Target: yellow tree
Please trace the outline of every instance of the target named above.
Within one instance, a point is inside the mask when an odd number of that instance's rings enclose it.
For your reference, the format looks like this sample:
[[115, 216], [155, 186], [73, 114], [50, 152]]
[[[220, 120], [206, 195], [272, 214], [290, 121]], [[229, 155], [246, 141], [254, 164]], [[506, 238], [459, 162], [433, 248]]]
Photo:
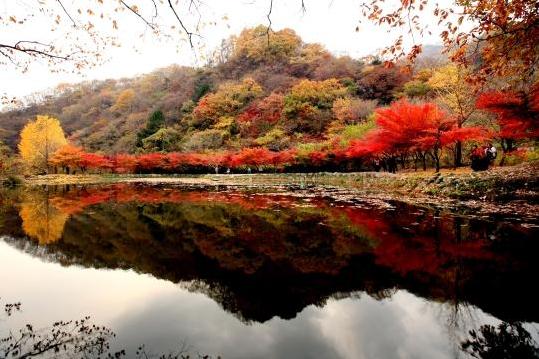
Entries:
[[[428, 81], [428, 84], [436, 96], [437, 102], [450, 111], [456, 118], [458, 127], [461, 127], [471, 120], [474, 114], [477, 110], [475, 105], [476, 101], [476, 96], [474, 90], [465, 80], [469, 74], [464, 69], [453, 64], [449, 64], [436, 70]], [[462, 144], [459, 140], [455, 146], [455, 166], [461, 166], [462, 162]]]
[[67, 141], [59, 121], [55, 118], [47, 116], [37, 116], [36, 120], [28, 123], [21, 132], [21, 140], [18, 147], [23, 162], [30, 171], [47, 172], [49, 160], [58, 149], [67, 144]]
[[297, 55], [291, 58], [291, 63], [302, 64], [311, 64], [319, 62], [325, 59], [330, 59], [331, 55], [321, 44], [315, 43], [310, 43], [308, 44], [303, 44]]
[[274, 31], [264, 25], [260, 25], [256, 27], [243, 30], [235, 42], [233, 57], [243, 56], [258, 62], [281, 60], [288, 59], [297, 53], [301, 45], [301, 39], [292, 29], [285, 29], [278, 31]]
[[348, 91], [337, 79], [332, 78], [327, 80], [321, 81], [302, 80], [293, 86], [285, 98], [283, 112], [284, 117], [287, 121], [288, 131], [307, 132], [315, 135], [319, 135], [326, 129], [328, 122], [331, 118], [331, 111], [334, 101], [339, 98], [345, 97]]
[[112, 107], [112, 110], [116, 112], [122, 112], [127, 110], [130, 109], [133, 103], [135, 97], [135, 93], [133, 89], [126, 89], [121, 92], [118, 96], [115, 103]]

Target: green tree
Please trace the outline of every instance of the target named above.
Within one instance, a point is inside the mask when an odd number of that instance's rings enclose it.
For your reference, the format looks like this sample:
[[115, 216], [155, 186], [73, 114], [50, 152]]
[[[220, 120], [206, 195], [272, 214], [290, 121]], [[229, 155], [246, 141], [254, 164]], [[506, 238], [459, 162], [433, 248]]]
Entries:
[[209, 79], [202, 77], [200, 77], [195, 81], [194, 90], [192, 97], [192, 102], [196, 103], [204, 96], [212, 90], [212, 84]]
[[203, 131], [193, 133], [189, 138], [183, 145], [184, 150], [188, 151], [192, 151], [213, 150], [218, 149], [223, 146], [223, 145], [227, 139], [228, 134], [224, 131], [215, 129], [208, 129]]
[[176, 150], [177, 145], [180, 141], [181, 137], [179, 131], [174, 128], [160, 128], [158, 131], [142, 140], [143, 148], [145, 152], [167, 152]]
[[429, 84], [423, 81], [415, 79], [404, 84], [403, 91], [406, 96], [410, 98], [424, 98], [431, 90]]
[[150, 116], [147, 121], [145, 128], [140, 131], [137, 135], [137, 139], [136, 146], [141, 148], [143, 145], [143, 140], [148, 137], [154, 134], [159, 130], [165, 126], [165, 118], [163, 112], [160, 110], [155, 110]]

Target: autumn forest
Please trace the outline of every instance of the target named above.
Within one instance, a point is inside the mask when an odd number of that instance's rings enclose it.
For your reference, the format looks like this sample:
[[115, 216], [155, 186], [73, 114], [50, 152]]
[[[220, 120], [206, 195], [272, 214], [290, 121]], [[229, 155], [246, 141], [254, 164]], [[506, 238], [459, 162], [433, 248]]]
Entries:
[[[532, 141], [539, 135], [535, 120], [539, 111], [539, 85], [533, 83], [525, 92], [485, 87], [480, 92], [467, 81], [470, 71], [453, 64], [436, 49], [433, 55], [419, 58], [413, 70], [398, 64], [389, 67], [378, 59], [360, 60], [332, 55], [320, 45], [306, 43], [291, 29], [276, 31], [266, 40], [264, 26], [260, 25], [226, 41], [216, 52], [214, 65], [199, 69], [174, 66], [132, 79], [102, 81], [62, 86], [24, 109], [4, 112], [0, 116], [4, 144], [3, 157], [20, 151], [22, 166], [34, 173], [108, 172], [127, 173], [195, 173], [222, 168], [242, 169], [248, 167], [273, 171], [287, 169], [296, 171], [331, 170], [347, 171], [372, 170], [374, 160], [392, 173], [399, 168], [458, 167], [467, 161], [472, 145], [494, 140], [500, 147], [502, 165], [507, 159], [520, 162], [537, 157]], [[47, 149], [31, 148], [43, 136], [50, 136]], [[38, 121], [23, 128], [26, 121], [37, 115]]]
[[304, 0], [290, 1], [274, 0], [91, 0], [0, 0], [0, 310], [0, 358], [134, 358], [138, 359], [239, 358], [326, 358], [330, 359], [413, 358], [539, 359], [539, 310], [535, 294], [539, 247], [539, 8], [534, 0], [450, 0], [439, 3], [427, 0]]

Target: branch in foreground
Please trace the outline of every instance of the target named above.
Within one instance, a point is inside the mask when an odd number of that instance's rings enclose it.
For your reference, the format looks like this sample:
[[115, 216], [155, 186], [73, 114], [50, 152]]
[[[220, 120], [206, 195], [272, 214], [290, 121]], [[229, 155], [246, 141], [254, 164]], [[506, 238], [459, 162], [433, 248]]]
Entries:
[[[155, 25], [151, 23], [148, 21], [133, 8], [127, 4], [122, 0], [120, 0], [121, 4], [129, 10], [138, 17], [149, 27], [153, 30], [156, 31]], [[155, 2], [154, 5], [155, 7]]]
[[[42, 50], [32, 47], [20, 46], [25, 43], [29, 44], [33, 44], [47, 47], [52, 48], [52, 46], [41, 43], [34, 41], [18, 41], [15, 45], [1, 44], [0, 42], [0, 48], [6, 49], [12, 53], [15, 51], [26, 54], [30, 56], [39, 56], [51, 59], [64, 60], [69, 60], [73, 54], [63, 55], [54, 54], [52, 51]], [[5, 56], [10, 57], [3, 53], [1, 53]]]
[[78, 26], [77, 25], [76, 23], [65, 7], [61, 1], [62, 0], [57, 0], [57, 1], [63, 10], [65, 14], [66, 14], [73, 24], [74, 27]]
[[187, 29], [178, 15], [171, 1], [172, 0], [168, 0], [168, 4], [183, 30], [187, 34], [188, 38], [191, 48], [195, 48], [194, 47], [192, 40], [192, 37], [196, 34], [187, 30]]
[[266, 16], [268, 20], [268, 24], [266, 32], [267, 38], [268, 46], [269, 48], [270, 42], [270, 34], [272, 23], [271, 19], [271, 15], [273, 7], [273, 0], [270, 0], [270, 4], [269, 9], [267, 16]]

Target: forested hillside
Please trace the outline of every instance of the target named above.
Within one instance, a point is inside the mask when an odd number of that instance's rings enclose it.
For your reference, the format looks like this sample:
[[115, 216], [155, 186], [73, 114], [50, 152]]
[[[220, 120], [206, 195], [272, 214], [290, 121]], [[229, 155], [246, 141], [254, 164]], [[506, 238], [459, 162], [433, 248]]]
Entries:
[[[523, 90], [508, 90], [493, 83], [479, 88], [470, 83], [474, 68], [458, 66], [437, 57], [419, 59], [412, 68], [397, 63], [387, 66], [374, 58], [359, 60], [348, 57], [335, 57], [320, 45], [304, 43], [290, 28], [268, 33], [267, 27], [261, 25], [243, 31], [222, 44], [211, 57], [208, 66], [197, 69], [174, 66], [132, 79], [114, 80], [58, 87], [55, 92], [24, 108], [0, 114], [3, 141], [14, 151], [17, 145], [25, 170], [32, 173], [87, 171], [129, 173], [183, 172], [218, 171], [219, 167], [247, 170], [252, 166], [260, 170], [328, 170], [347, 171], [383, 168], [394, 173], [399, 168], [458, 167], [474, 156], [474, 169], [483, 169], [496, 158], [494, 140], [501, 149], [500, 165], [532, 160], [537, 157], [534, 142], [539, 133], [535, 120], [539, 112], [539, 83], [528, 84]], [[2, 168], [18, 168], [4, 145]]]
[[178, 66], [173, 66], [131, 79], [96, 81], [73, 85], [63, 85], [24, 108], [0, 113], [0, 140], [15, 150], [22, 127], [38, 115], [47, 115], [58, 118], [70, 141], [92, 152], [112, 153], [132, 153], [180, 151], [231, 150], [245, 147], [262, 146], [272, 150], [281, 150], [294, 147], [299, 143], [314, 143], [335, 138], [346, 141], [356, 138], [370, 128], [369, 116], [377, 105], [385, 105], [406, 93], [412, 97], [425, 95], [428, 90], [426, 83], [430, 75], [425, 71], [414, 74], [407, 73], [397, 66], [386, 69], [377, 59], [360, 60], [334, 56], [318, 44], [307, 44], [292, 30], [286, 29], [268, 34], [265, 25], [245, 30], [238, 36], [225, 41], [215, 52], [208, 66], [196, 69]]

